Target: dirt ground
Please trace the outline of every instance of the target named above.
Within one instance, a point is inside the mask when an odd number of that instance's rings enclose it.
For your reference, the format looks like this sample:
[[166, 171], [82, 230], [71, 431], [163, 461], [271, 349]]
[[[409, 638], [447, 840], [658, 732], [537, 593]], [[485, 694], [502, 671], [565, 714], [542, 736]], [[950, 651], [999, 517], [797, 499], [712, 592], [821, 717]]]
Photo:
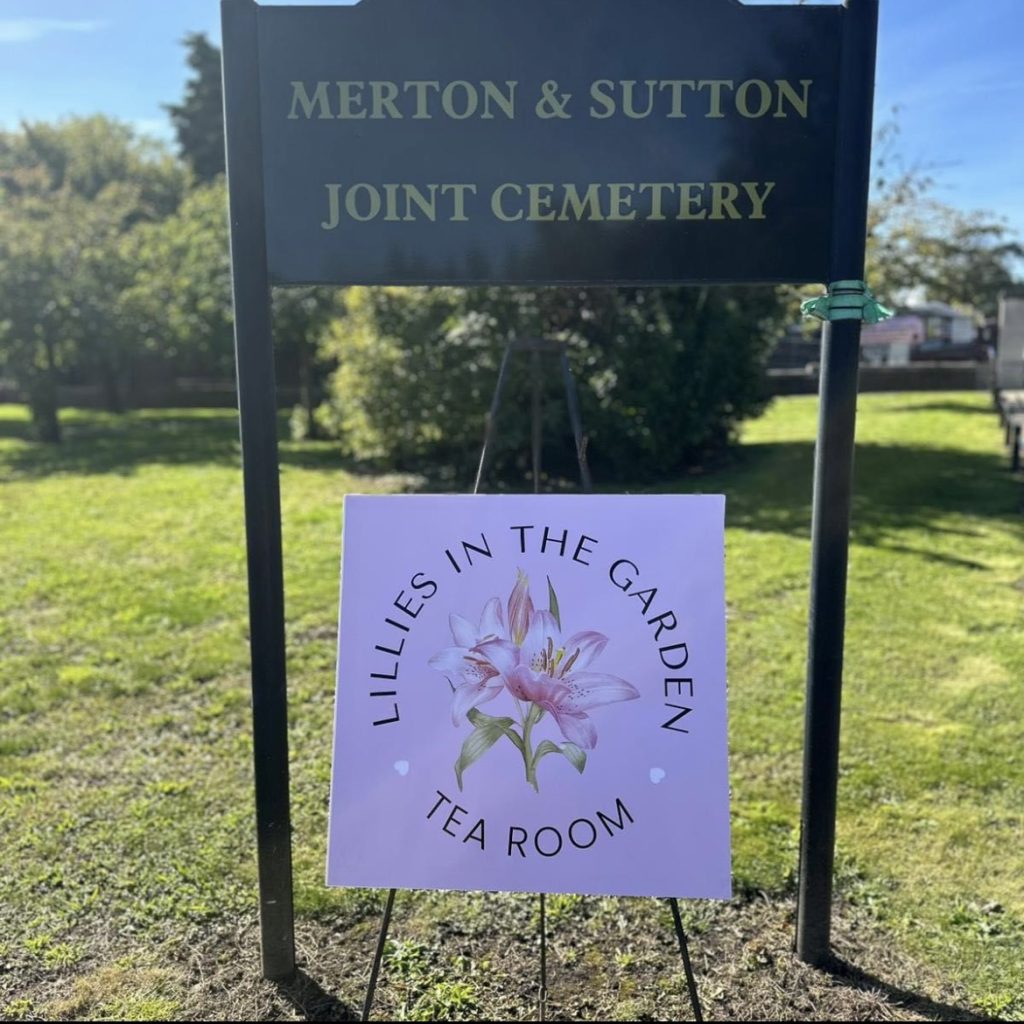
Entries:
[[[876, 923], [856, 907], [840, 906], [834, 924], [835, 967], [827, 971], [805, 967], [792, 954], [794, 902], [752, 895], [724, 904], [688, 904], [683, 907], [704, 1015], [708, 1020], [986, 1020], [970, 1010], [964, 994], [896, 950]], [[301, 972], [293, 984], [279, 985], [259, 979], [258, 934], [254, 919], [203, 931], [163, 949], [160, 959], [89, 972], [85, 963], [62, 979], [49, 978], [24, 1005], [26, 1019], [122, 1018], [129, 1007], [173, 1008], [178, 1019], [306, 1020], [358, 1020], [379, 925], [375, 897], [368, 893], [365, 914], [300, 921], [296, 938]], [[399, 894], [373, 1014], [375, 1019], [538, 1019], [538, 899], [526, 895]], [[548, 1020], [692, 1020], [682, 967], [667, 905], [653, 900], [548, 897]], [[451, 916], [460, 901], [465, 903], [465, 915]]]

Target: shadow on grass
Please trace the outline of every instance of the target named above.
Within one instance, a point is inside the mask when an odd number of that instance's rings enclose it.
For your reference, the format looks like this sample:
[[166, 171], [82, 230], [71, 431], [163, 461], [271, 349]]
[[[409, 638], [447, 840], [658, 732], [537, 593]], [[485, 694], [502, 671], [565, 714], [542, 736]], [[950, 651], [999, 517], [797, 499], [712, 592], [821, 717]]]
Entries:
[[[57, 445], [34, 441], [28, 421], [0, 418], [0, 479], [37, 478], [61, 474], [95, 475], [106, 474], [129, 476], [142, 466], [157, 465], [179, 466], [201, 464], [241, 467], [241, 450], [237, 412], [231, 410], [203, 410], [199, 412], [134, 412], [118, 415], [99, 413], [76, 413], [62, 420], [63, 442]], [[360, 474], [369, 471], [349, 461], [330, 443], [291, 442], [288, 431], [288, 414], [279, 415], [277, 427], [280, 465], [315, 470], [338, 469]], [[22, 442], [7, 445], [3, 441]]]
[[929, 997], [900, 988], [837, 957], [833, 957], [822, 969], [833, 977], [836, 983], [856, 990], [882, 994], [888, 1002], [920, 1015], [926, 1019], [938, 1021], [956, 1021], [983, 1022], [997, 1019], [964, 1008], [935, 1001]]
[[[205, 465], [241, 469], [241, 449], [237, 411], [231, 410], [174, 410], [166, 411], [137, 411], [119, 414], [75, 410], [62, 418], [62, 444], [48, 444], [34, 441], [28, 421], [0, 415], [0, 482], [21, 479], [39, 479], [56, 475], [103, 475], [130, 476], [143, 467]], [[359, 477], [395, 474], [394, 466], [356, 461], [343, 455], [336, 443], [328, 441], [291, 441], [288, 412], [279, 412], [277, 420], [278, 459], [280, 467], [319, 471], [340, 471]], [[440, 470], [431, 478], [429, 467], [396, 474], [407, 479], [406, 487], [437, 492], [468, 491], [473, 479], [467, 472], [457, 479], [451, 471]]]
[[941, 400], [918, 404], [909, 404], [890, 408], [885, 411], [889, 413], [896, 412], [913, 413], [933, 411], [980, 414], [991, 417], [995, 415], [995, 409], [993, 405], [981, 405], [964, 401], [948, 400]]
[[142, 464], [181, 465], [195, 463], [231, 463], [239, 460], [237, 413], [205, 410], [201, 414], [179, 413], [127, 413], [119, 416], [100, 413], [76, 413], [62, 418], [62, 443], [48, 444], [32, 440], [29, 423], [20, 420], [0, 419], [0, 438], [23, 443], [4, 445], [0, 450], [0, 471], [7, 477], [37, 478], [57, 474], [107, 474], [130, 475]]
[[354, 1009], [324, 990], [320, 984], [300, 968], [296, 973], [295, 978], [288, 982], [277, 982], [276, 986], [279, 993], [305, 1021], [358, 1021], [362, 1016]]
[[[859, 444], [856, 449], [851, 537], [858, 543], [884, 547], [890, 530], [920, 529], [960, 538], [964, 550], [958, 555], [932, 554], [935, 559], [967, 567], [981, 567], [970, 558], [972, 540], [979, 535], [976, 530], [944, 527], [939, 520], [954, 512], [1020, 526], [1021, 498], [1018, 488], [1008, 485], [1008, 475], [1001, 458], [995, 454], [909, 445]], [[726, 493], [728, 525], [736, 528], [810, 537], [814, 447], [810, 441], [743, 445], [731, 467], [701, 479], [700, 490]], [[685, 490], [697, 489], [689, 482]]]
[[[856, 450], [852, 539], [859, 543], [886, 547], [890, 530], [923, 529], [961, 538], [963, 550], [952, 554], [919, 552], [927, 557], [963, 567], [981, 567], [970, 558], [973, 530], [944, 527], [939, 520], [950, 513], [964, 513], [980, 519], [1020, 524], [1021, 498], [1019, 487], [1009, 485], [1004, 460], [997, 454], [901, 444], [860, 444]], [[232, 410], [177, 411], [112, 414], [76, 412], [66, 416], [64, 444], [48, 445], [31, 441], [27, 421], [0, 417], [0, 479], [37, 478], [55, 474], [131, 474], [142, 466], [204, 464], [241, 467], [237, 414]], [[645, 490], [726, 493], [728, 525], [741, 529], [810, 537], [814, 445], [810, 440], [740, 445], [726, 467]], [[288, 413], [278, 415], [279, 460], [283, 467], [320, 471], [343, 471], [358, 475], [383, 472], [387, 469], [348, 461], [330, 442], [291, 442], [287, 433]], [[468, 478], [462, 486], [436, 476], [423, 482], [422, 489], [437, 491], [468, 490]], [[959, 403], [946, 401], [936, 407], [962, 409]], [[601, 490], [623, 490], [612, 482]]]
[[874, 546], [901, 554], [909, 554], [947, 567], [974, 570], [983, 570], [987, 568], [986, 564], [970, 559], [913, 547], [908, 545], [878, 542]]

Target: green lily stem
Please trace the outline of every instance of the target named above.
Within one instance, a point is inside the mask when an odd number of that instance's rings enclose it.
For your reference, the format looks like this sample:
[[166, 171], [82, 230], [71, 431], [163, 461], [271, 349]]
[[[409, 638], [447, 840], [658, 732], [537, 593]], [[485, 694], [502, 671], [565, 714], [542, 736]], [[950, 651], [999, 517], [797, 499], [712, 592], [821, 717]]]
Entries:
[[532, 728], [543, 718], [544, 711], [535, 705], [531, 705], [529, 711], [521, 720], [523, 744], [523, 755], [526, 771], [527, 780], [539, 794], [539, 786], [536, 775], [537, 766], [535, 754], [532, 746], [531, 739]]
[[531, 734], [534, 722], [531, 711], [527, 716], [523, 726], [523, 736], [524, 748], [523, 755], [525, 763], [527, 780], [539, 794], [539, 787], [536, 776], [536, 764], [531, 743]]

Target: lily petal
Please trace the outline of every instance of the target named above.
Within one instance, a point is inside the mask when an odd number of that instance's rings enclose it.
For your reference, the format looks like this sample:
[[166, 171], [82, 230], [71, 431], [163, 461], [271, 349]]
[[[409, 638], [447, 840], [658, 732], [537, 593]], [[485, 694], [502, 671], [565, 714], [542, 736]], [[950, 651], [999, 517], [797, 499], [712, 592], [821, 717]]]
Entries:
[[536, 691], [533, 676], [525, 665], [519, 665], [505, 677], [506, 686], [515, 698], [520, 700], [531, 701]]
[[554, 716], [559, 727], [565, 738], [585, 750], [592, 750], [596, 746], [597, 740], [596, 729], [591, 719], [585, 714], [574, 714], [556, 711]]
[[553, 708], [559, 697], [565, 695], [565, 688], [544, 675], [536, 676], [527, 666], [520, 664], [505, 679], [508, 689], [517, 699], [532, 702]]
[[561, 681], [569, 691], [559, 707], [568, 713], [575, 714], [584, 712], [603, 705], [640, 698], [639, 691], [630, 683], [620, 678], [603, 673], [575, 672]]
[[508, 618], [510, 637], [514, 643], [521, 645], [525, 636], [533, 614], [534, 608], [529, 592], [528, 577], [519, 569], [517, 576], [517, 581], [509, 598], [508, 605]]
[[465, 683], [454, 690], [452, 697], [452, 716], [453, 724], [457, 726], [461, 724], [463, 716], [472, 708], [494, 699], [501, 691], [502, 687], [483, 683]]
[[478, 639], [475, 627], [466, 619], [454, 613], [449, 618], [451, 632], [454, 642], [458, 647], [467, 648], [473, 647]]
[[506, 635], [504, 616], [500, 601], [497, 597], [492, 597], [486, 604], [482, 612], [478, 632], [474, 642], [488, 638], [505, 639]]
[[446, 674], [456, 674], [461, 675], [465, 667], [465, 662], [468, 651], [462, 647], [450, 647], [442, 650], [433, 655], [428, 661], [429, 667]]
[[510, 675], [519, 664], [519, 649], [507, 640], [492, 640], [480, 644], [475, 647], [473, 653], [487, 660], [499, 674]]
[[560, 643], [560, 631], [552, 614], [548, 610], [533, 611], [527, 632], [522, 645], [523, 651], [523, 660], [532, 665], [533, 661], [548, 648], [548, 641], [551, 640], [554, 647], [558, 647]]
[[567, 655], [570, 659], [575, 652], [579, 652], [570, 669], [577, 672], [584, 669], [600, 655], [609, 642], [607, 636], [595, 631], [583, 631], [572, 635], [564, 644]]

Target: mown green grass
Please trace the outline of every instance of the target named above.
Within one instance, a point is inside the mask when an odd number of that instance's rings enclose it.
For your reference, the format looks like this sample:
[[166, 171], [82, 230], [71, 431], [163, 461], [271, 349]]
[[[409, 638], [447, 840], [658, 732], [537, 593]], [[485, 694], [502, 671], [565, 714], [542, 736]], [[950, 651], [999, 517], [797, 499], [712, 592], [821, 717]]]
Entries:
[[[187, 998], [152, 960], [152, 950], [190, 944], [214, 924], [252, 913], [254, 891], [244, 538], [235, 418], [223, 412], [67, 414], [67, 444], [54, 451], [29, 442], [23, 410], [3, 406], [0, 419], [0, 966], [0, 1017], [52, 1011], [99, 1016], [174, 1016]], [[862, 396], [858, 435], [855, 523], [851, 556], [838, 854], [841, 889], [890, 927], [895, 942], [965, 985], [978, 1007], [997, 1014], [1024, 1013], [1018, 950], [1024, 942], [1024, 636], [1024, 543], [1020, 482], [1007, 473], [997, 424], [984, 395]], [[795, 868], [801, 758], [811, 480], [816, 401], [787, 398], [747, 428], [735, 461], [725, 470], [676, 482], [672, 488], [728, 494], [727, 575], [735, 874], [739, 888], [780, 892], [791, 886]], [[282, 458], [297, 906], [304, 917], [356, 916], [375, 904], [371, 893], [327, 891], [323, 883], [341, 504], [346, 491], [400, 490], [412, 481], [355, 475], [323, 444], [283, 444]], [[120, 992], [117, 1005], [86, 997], [95, 989]], [[444, 913], [443, 898], [423, 901], [424, 917]]]

